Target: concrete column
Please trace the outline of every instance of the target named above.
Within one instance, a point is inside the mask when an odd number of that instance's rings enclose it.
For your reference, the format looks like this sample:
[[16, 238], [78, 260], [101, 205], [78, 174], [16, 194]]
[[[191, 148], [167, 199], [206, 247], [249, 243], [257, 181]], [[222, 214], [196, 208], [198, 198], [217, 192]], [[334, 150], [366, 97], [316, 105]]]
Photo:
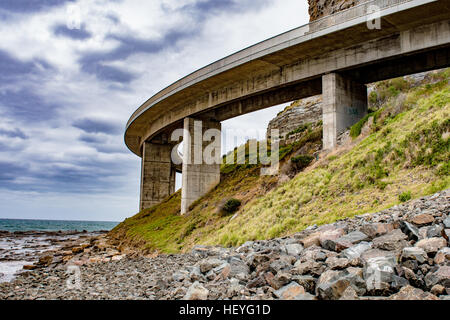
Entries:
[[363, 84], [358, 83], [337, 73], [332, 73], [322, 76], [322, 82], [323, 104], [323, 148], [326, 150], [333, 149], [337, 144], [337, 136], [357, 122], [367, 114], [367, 87]]
[[172, 145], [168, 144], [158, 144], [149, 142], [145, 142], [143, 146], [143, 154], [141, 168], [141, 187], [140, 210], [146, 209], [158, 204], [175, 191], [175, 177], [176, 173], [171, 162], [171, 155]]
[[187, 213], [191, 204], [217, 185], [220, 181], [221, 145], [221, 139], [220, 134], [221, 126], [220, 122], [212, 121], [204, 121], [191, 118], [184, 118], [183, 152], [182, 177], [182, 191], [181, 214]]

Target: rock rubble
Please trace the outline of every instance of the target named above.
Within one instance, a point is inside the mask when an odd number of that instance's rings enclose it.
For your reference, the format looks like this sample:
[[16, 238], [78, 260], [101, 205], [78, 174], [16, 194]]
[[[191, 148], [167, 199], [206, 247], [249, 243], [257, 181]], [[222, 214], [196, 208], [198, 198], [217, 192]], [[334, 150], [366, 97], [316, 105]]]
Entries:
[[[67, 254], [71, 259], [52, 268], [42, 268], [24, 273], [11, 283], [0, 284], [0, 299], [215, 299], [235, 299], [358, 300], [403, 299], [422, 300], [448, 300], [450, 292], [450, 252], [448, 235], [450, 210], [450, 189], [433, 195], [406, 203], [374, 214], [366, 214], [327, 225], [310, 227], [292, 236], [270, 240], [250, 241], [236, 248], [197, 246], [188, 254], [159, 255], [152, 258], [126, 255], [95, 240], [93, 246], [84, 248], [78, 253], [73, 250]], [[67, 265], [77, 262], [80, 269], [80, 287], [75, 289], [67, 287], [67, 281], [71, 276], [67, 271]], [[78, 259], [88, 250], [102, 252], [106, 257], [95, 261]]]

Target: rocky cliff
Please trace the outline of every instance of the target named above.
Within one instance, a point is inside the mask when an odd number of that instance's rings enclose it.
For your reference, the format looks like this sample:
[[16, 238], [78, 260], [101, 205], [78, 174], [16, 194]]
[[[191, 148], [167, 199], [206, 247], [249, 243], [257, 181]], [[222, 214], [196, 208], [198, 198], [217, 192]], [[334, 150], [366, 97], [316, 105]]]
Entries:
[[310, 21], [313, 21], [321, 18], [325, 16], [333, 14], [339, 11], [347, 9], [366, 1], [367, 0], [308, 0], [309, 5], [309, 9]]
[[312, 97], [300, 100], [294, 102], [270, 121], [267, 130], [267, 137], [270, 138], [272, 129], [279, 129], [280, 136], [284, 139], [291, 133], [294, 133], [296, 129], [305, 124], [319, 122], [322, 118], [322, 95]]

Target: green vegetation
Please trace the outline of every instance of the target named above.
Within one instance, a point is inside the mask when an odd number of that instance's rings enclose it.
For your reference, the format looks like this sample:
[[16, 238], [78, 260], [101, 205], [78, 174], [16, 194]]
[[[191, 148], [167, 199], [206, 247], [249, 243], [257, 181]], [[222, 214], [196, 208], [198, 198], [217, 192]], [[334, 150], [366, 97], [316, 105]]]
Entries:
[[[450, 100], [449, 69], [431, 75], [423, 84], [414, 87], [402, 79], [396, 79], [379, 83], [375, 86], [377, 109], [371, 131], [361, 139], [355, 140], [353, 146], [339, 150], [308, 167], [287, 181], [269, 176], [260, 176], [260, 164], [223, 165], [221, 183], [193, 205], [188, 215], [179, 216], [181, 193], [174, 194], [161, 204], [139, 213], [135, 216], [126, 220], [112, 231], [110, 235], [123, 244], [149, 251], [177, 252], [188, 250], [197, 244], [234, 246], [248, 241], [283, 236], [300, 231], [313, 224], [321, 225], [368, 212], [375, 212], [411, 199], [434, 193], [450, 187]], [[306, 165], [308, 158], [321, 146], [322, 130], [320, 126], [303, 131], [300, 139], [292, 144], [279, 149], [283, 158], [281, 167], [298, 163]], [[222, 215], [216, 210], [224, 199], [234, 199], [242, 202], [233, 215]]]
[[232, 198], [228, 200], [227, 200], [220, 209], [222, 216], [226, 216], [234, 213], [238, 210], [241, 205], [241, 201], [237, 199], [233, 198]]
[[404, 202], [409, 201], [412, 197], [411, 192], [409, 191], [405, 192], [404, 192], [399, 195], [399, 200], [400, 202]]
[[291, 162], [295, 164], [297, 168], [297, 169], [301, 169], [306, 168], [313, 160], [315, 158], [309, 155], [299, 155], [291, 158]]
[[288, 133], [287, 132], [286, 138], [288, 138], [293, 135], [299, 133], [301, 133], [309, 129], [311, 125], [312, 124], [304, 124], [302, 125], [301, 125], [297, 128], [294, 130], [293, 130]]

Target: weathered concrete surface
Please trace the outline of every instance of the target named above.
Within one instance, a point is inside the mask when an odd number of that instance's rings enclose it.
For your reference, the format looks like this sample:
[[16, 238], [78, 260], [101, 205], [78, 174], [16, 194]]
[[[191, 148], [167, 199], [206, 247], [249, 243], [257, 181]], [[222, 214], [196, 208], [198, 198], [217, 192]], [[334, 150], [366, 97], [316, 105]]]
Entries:
[[143, 154], [141, 166], [141, 189], [140, 210], [149, 208], [159, 203], [172, 193], [174, 193], [175, 187], [175, 170], [172, 165], [171, 160], [171, 154], [172, 146], [169, 144], [162, 144], [147, 142], [145, 142], [143, 146]]
[[379, 2], [388, 4], [380, 11], [382, 28], [373, 30], [367, 28], [367, 17], [364, 13], [364, 6], [357, 6], [270, 39], [225, 58], [193, 73], [163, 90], [144, 103], [130, 118], [125, 135], [125, 141], [130, 150], [140, 156], [143, 142], [174, 127], [182, 127], [183, 119], [192, 116], [199, 117], [203, 116], [220, 121], [282, 103], [322, 93], [321, 78], [326, 73], [342, 73], [362, 83], [368, 83], [404, 75], [450, 66], [450, 4], [446, 1], [418, 0], [402, 1], [392, 0]]
[[333, 149], [337, 143], [337, 136], [362, 118], [367, 114], [367, 87], [363, 84], [356, 82], [351, 79], [336, 73], [331, 73], [323, 76], [323, 149]]
[[220, 122], [210, 121], [203, 121], [192, 118], [185, 118], [184, 123], [183, 150], [182, 179], [182, 191], [181, 214], [187, 213], [191, 204], [205, 194], [212, 188], [216, 186], [220, 181], [221, 140], [220, 135], [221, 126]]
[[[168, 136], [174, 129], [183, 128], [185, 118], [205, 119], [218, 122], [275, 105], [324, 93], [326, 107], [323, 118], [325, 148], [333, 148], [338, 133], [362, 117], [366, 109], [362, 95], [364, 84], [396, 77], [450, 66], [450, 5], [449, 1], [424, 0], [372, 0], [264, 41], [205, 67], [174, 83], [145, 102], [130, 118], [125, 135], [125, 142], [129, 150], [142, 157], [143, 144], [163, 135]], [[184, 190], [183, 212], [187, 212], [188, 206], [214, 184], [210, 181], [219, 181], [213, 172], [208, 179], [200, 164], [190, 169], [187, 164], [183, 166], [183, 190], [192, 185], [192, 191]], [[367, 23], [369, 7], [375, 5], [380, 8], [381, 29], [369, 28]], [[164, 191], [157, 192], [152, 189], [153, 199], [160, 199]], [[356, 110], [357, 114], [347, 114], [348, 110]], [[144, 195], [141, 201], [150, 201]], [[186, 174], [185, 169], [195, 174]]]
[[310, 21], [314, 21], [326, 16], [334, 14], [340, 11], [348, 9], [368, 0], [308, 0], [309, 8]]

